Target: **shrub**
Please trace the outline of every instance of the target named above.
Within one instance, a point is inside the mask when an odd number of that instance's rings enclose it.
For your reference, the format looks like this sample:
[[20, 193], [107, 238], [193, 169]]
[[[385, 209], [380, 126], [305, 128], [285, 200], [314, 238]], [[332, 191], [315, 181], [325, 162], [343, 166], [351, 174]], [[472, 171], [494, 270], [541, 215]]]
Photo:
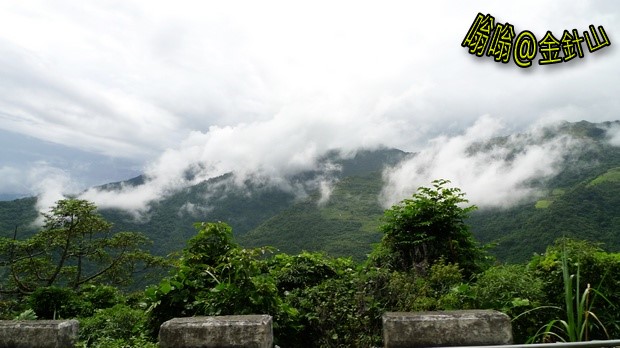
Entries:
[[125, 302], [124, 298], [120, 291], [115, 287], [107, 285], [88, 285], [81, 288], [79, 295], [83, 303], [83, 305], [80, 313], [83, 317], [94, 315], [95, 310], [109, 308], [117, 304]]
[[147, 315], [143, 310], [135, 309], [123, 304], [118, 304], [110, 308], [96, 310], [94, 316], [80, 319], [80, 344], [84, 347], [151, 347], [157, 347], [153, 343], [149, 341], [146, 335], [146, 329]]
[[29, 297], [28, 301], [30, 308], [34, 310], [39, 319], [55, 319], [76, 317], [79, 313], [83, 303], [80, 300], [76, 293], [72, 290], [68, 288], [62, 288], [54, 286], [49, 287], [42, 287], [35, 290]]
[[476, 283], [470, 287], [475, 308], [499, 310], [509, 315], [513, 319], [513, 331], [515, 342], [524, 342], [535, 333], [540, 323], [548, 319], [548, 313], [541, 311], [531, 312], [527, 315], [519, 316], [520, 314], [537, 307], [545, 302], [545, 294], [543, 290], [544, 282], [524, 265], [503, 265], [490, 268], [479, 276]]

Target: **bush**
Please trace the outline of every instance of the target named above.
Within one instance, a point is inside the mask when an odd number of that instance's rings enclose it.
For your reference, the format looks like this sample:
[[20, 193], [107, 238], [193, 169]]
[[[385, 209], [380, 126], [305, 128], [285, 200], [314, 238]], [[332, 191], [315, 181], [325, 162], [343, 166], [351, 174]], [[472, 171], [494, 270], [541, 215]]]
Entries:
[[545, 303], [544, 282], [524, 265], [503, 265], [493, 267], [487, 270], [478, 277], [477, 281], [471, 288], [475, 307], [482, 309], [493, 309], [501, 311], [513, 318], [513, 331], [515, 342], [524, 342], [535, 333], [540, 325], [548, 319], [548, 313], [543, 311], [533, 311], [516, 319], [520, 314], [538, 307]]
[[[590, 242], [565, 238], [561, 238], [556, 241], [554, 245], [548, 247], [545, 253], [533, 258], [530, 265], [538, 278], [542, 279], [546, 305], [562, 308], [568, 311], [566, 295], [568, 286], [578, 287], [572, 278], [566, 279], [567, 275], [579, 275], [581, 290], [591, 284], [592, 293], [587, 304], [587, 310], [596, 313], [597, 318], [608, 328], [610, 337], [618, 337], [620, 333], [620, 316], [614, 304], [620, 302], [620, 295], [617, 290], [620, 283], [616, 275], [620, 273], [620, 253], [608, 253], [602, 250], [599, 245]], [[589, 339], [604, 339], [608, 337], [601, 329], [596, 335], [592, 334]], [[574, 297], [583, 292], [575, 290]]]
[[478, 246], [464, 221], [470, 212], [476, 209], [476, 206], [460, 207], [467, 201], [460, 189], [444, 187], [450, 182], [446, 180], [435, 180], [432, 188], [420, 187], [411, 199], [406, 199], [386, 210], [383, 218], [384, 224], [379, 227], [384, 234], [380, 246], [373, 254], [371, 261], [374, 265], [397, 271], [407, 272], [412, 270], [418, 273], [422, 273], [427, 270], [429, 266], [440, 260], [459, 264], [464, 275], [468, 277], [481, 271], [485, 264], [487, 257], [483, 250]]
[[543, 281], [537, 277], [523, 265], [503, 265], [493, 267], [487, 270], [479, 276], [476, 284], [472, 287], [474, 295], [476, 299], [476, 303], [479, 308], [500, 310], [509, 314], [519, 315], [524, 306], [535, 307], [540, 305], [544, 300]]
[[79, 294], [82, 301], [84, 302], [80, 313], [83, 317], [94, 315], [95, 310], [109, 308], [117, 304], [126, 302], [120, 291], [115, 287], [107, 285], [88, 285], [83, 287], [82, 287]]
[[146, 329], [147, 315], [143, 310], [135, 309], [123, 304], [118, 304], [110, 308], [96, 310], [94, 316], [80, 319], [80, 343], [82, 347], [156, 347], [156, 345], [148, 340], [146, 333]]
[[50, 287], [42, 287], [35, 290], [29, 297], [28, 301], [30, 308], [34, 310], [39, 319], [55, 319], [76, 317], [80, 313], [83, 303], [77, 295], [72, 289], [52, 286]]
[[281, 340], [283, 346], [304, 347], [367, 347], [380, 345], [381, 339], [381, 319], [384, 309], [375, 299], [372, 295], [374, 288], [374, 275], [368, 276], [351, 270], [347, 273], [337, 278], [328, 279], [313, 287], [304, 289], [297, 289], [291, 292], [285, 299], [291, 306], [299, 310], [300, 321], [301, 327], [297, 335], [285, 338]]
[[300, 288], [305, 288], [317, 285], [327, 279], [335, 277], [349, 269], [355, 268], [354, 264], [350, 259], [340, 258], [331, 258], [319, 253], [303, 252], [297, 255], [278, 254], [268, 260], [269, 273], [274, 279], [280, 292], [285, 292]]

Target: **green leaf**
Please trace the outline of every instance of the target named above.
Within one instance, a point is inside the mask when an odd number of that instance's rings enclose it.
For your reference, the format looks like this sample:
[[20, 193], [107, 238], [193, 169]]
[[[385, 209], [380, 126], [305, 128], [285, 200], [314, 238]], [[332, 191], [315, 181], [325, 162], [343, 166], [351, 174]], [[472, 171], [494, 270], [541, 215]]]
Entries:
[[164, 280], [160, 285], [159, 289], [164, 295], [169, 293], [173, 288], [171, 284], [170, 284], [168, 280]]

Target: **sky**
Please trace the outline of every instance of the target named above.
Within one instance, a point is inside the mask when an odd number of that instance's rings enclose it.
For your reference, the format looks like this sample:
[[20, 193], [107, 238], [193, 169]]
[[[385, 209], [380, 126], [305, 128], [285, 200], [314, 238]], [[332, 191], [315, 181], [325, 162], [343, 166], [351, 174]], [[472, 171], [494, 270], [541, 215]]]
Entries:
[[[436, 1], [424, 3], [409, 1], [136, 1], [7, 0], [0, 2], [0, 194], [40, 195], [40, 207], [48, 206], [65, 193], [79, 193], [93, 186], [146, 174], [149, 179], [146, 186], [113, 194], [91, 189], [81, 195], [102, 206], [118, 206], [129, 209], [146, 209], [147, 203], [198, 181], [233, 171], [240, 180], [249, 176], [281, 185], [292, 174], [316, 167], [318, 158], [330, 150], [340, 149], [351, 156], [357, 150], [386, 146], [423, 154], [418, 159], [385, 171], [386, 186], [382, 198], [386, 205], [410, 195], [416, 187], [440, 175], [463, 187], [476, 203], [501, 206], [513, 192], [522, 199], [533, 194], [520, 186], [525, 180], [553, 175], [562, 165], [556, 161], [570, 142], [544, 144], [526, 149], [518, 165], [495, 161], [499, 156], [470, 158], [461, 148], [473, 141], [516, 132], [535, 132], [540, 126], [561, 120], [600, 122], [620, 119], [619, 53], [615, 43], [620, 37], [620, 4], [615, 1]], [[603, 26], [611, 45], [591, 53], [584, 42], [584, 57], [553, 65], [538, 66], [539, 54], [530, 68], [495, 62], [492, 57], [471, 55], [461, 44], [478, 13], [493, 15], [497, 23], [512, 23], [517, 34], [529, 29], [540, 41], [548, 30], [560, 39], [564, 30], [588, 31], [589, 25]], [[609, 129], [611, 142], [620, 145], [619, 129]], [[191, 181], [184, 176], [188, 169], [198, 173]], [[489, 200], [489, 186], [498, 194]]]

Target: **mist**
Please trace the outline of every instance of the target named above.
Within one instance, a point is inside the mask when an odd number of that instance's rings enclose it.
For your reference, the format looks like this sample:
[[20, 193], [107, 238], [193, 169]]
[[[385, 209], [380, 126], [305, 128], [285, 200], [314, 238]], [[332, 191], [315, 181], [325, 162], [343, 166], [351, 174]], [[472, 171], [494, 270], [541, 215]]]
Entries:
[[[334, 149], [349, 157], [360, 149], [396, 148], [420, 155], [386, 171], [382, 204], [391, 204], [434, 178], [449, 178], [481, 206], [507, 206], [539, 194], [529, 182], [552, 177], [562, 166], [561, 157], [572, 139], [559, 139], [525, 146], [509, 160], [501, 146], [474, 155], [464, 149], [483, 138], [534, 130], [541, 121], [608, 121], [618, 118], [616, 44], [567, 63], [525, 69], [469, 54], [460, 44], [478, 12], [493, 14], [498, 23], [513, 23], [516, 31], [530, 30], [540, 38], [549, 30], [557, 35], [566, 29], [587, 30], [589, 24], [604, 26], [612, 42], [620, 35], [615, 20], [620, 8], [615, 1], [583, 2], [464, 2], [442, 1], [419, 4], [400, 0], [383, 3], [333, 2], [320, 1], [306, 4], [278, 2], [245, 3], [139, 2], [73, 4], [65, 0], [54, 3], [8, 0], [0, 5], [0, 51], [0, 121], [1, 193], [17, 187], [21, 193], [40, 195], [42, 208], [67, 193], [91, 200], [103, 207], [116, 207], [144, 215], [152, 203], [205, 180], [233, 172], [232, 185], [242, 187], [248, 180], [278, 187], [301, 196], [320, 188], [322, 205], [328, 201], [334, 182], [328, 168], [320, 168], [321, 158]], [[118, 173], [144, 174], [145, 184], [108, 192], [91, 186], [130, 178]], [[296, 174], [310, 170], [326, 171], [320, 180], [302, 184], [293, 180]], [[39, 159], [45, 160], [48, 175], [32, 182], [28, 173], [41, 174]], [[619, 144], [618, 133], [610, 132], [610, 142]], [[187, 205], [183, 212], [209, 208]], [[517, 136], [509, 139], [519, 145]]]
[[[488, 208], [492, 207], [507, 208], [542, 195], [540, 183], [553, 177], [565, 166], [564, 158], [571, 152], [580, 151], [582, 143], [570, 136], [562, 135], [547, 139], [542, 136], [542, 125], [533, 126], [521, 134], [504, 135], [505, 128], [500, 121], [489, 116], [483, 116], [462, 134], [453, 137], [441, 136], [433, 139], [415, 155], [394, 167], [386, 169], [383, 174], [385, 183], [380, 199], [382, 204], [386, 208], [411, 195], [421, 186], [429, 186], [434, 179], [450, 179], [452, 186], [461, 188], [469, 201], [481, 208]], [[493, 138], [503, 136], [503, 141], [490, 142]]]

